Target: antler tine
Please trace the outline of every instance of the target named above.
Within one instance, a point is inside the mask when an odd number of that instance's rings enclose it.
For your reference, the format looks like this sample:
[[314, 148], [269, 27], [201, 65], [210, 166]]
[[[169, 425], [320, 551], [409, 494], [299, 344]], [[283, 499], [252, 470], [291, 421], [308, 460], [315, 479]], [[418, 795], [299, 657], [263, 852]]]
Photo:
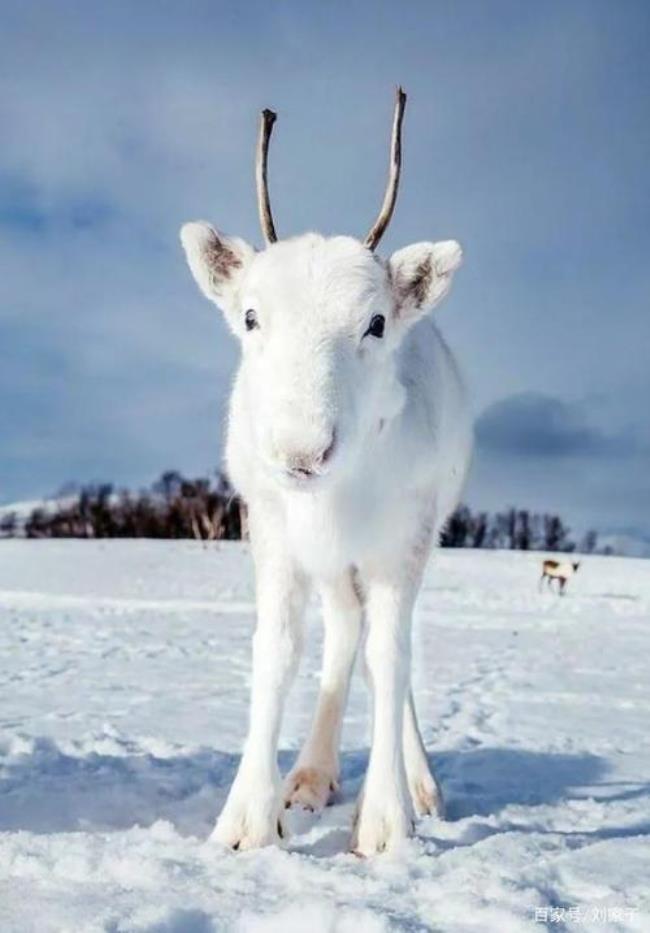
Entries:
[[380, 211], [364, 242], [365, 246], [372, 250], [376, 248], [390, 221], [393, 213], [397, 197], [401, 168], [401, 130], [406, 101], [406, 94], [402, 88], [398, 87], [396, 93], [396, 99], [393, 119], [388, 183]]
[[264, 109], [261, 115], [256, 157], [256, 165], [255, 169], [257, 194], [258, 210], [262, 231], [267, 245], [276, 242], [277, 238], [271, 209], [268, 189], [267, 172], [268, 151], [270, 138], [277, 114], [269, 109]]

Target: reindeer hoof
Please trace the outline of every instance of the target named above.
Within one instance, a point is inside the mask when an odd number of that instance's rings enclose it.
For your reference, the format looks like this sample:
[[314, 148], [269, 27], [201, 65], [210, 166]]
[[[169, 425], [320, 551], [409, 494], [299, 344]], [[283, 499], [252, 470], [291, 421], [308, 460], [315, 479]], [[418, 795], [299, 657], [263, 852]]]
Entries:
[[329, 773], [314, 767], [303, 767], [290, 773], [285, 782], [285, 808], [298, 807], [311, 812], [320, 812], [330, 801], [338, 790], [338, 784], [335, 778]]

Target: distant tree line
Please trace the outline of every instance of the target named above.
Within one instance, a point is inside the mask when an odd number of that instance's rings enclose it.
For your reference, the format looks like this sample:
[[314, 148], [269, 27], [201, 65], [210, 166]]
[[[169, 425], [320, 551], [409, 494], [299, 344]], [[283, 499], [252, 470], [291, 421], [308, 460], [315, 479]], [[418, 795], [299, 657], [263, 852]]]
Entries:
[[[83, 487], [77, 493], [53, 500], [52, 504], [35, 508], [26, 518], [10, 512], [0, 517], [0, 537], [24, 536], [30, 538], [191, 538], [201, 540], [240, 539], [245, 531], [245, 509], [226, 479], [218, 473], [212, 478], [187, 479], [175, 471], [167, 471], [149, 489], [134, 493], [126, 490], [116, 491], [109, 483]], [[558, 551], [569, 552], [577, 549], [588, 553], [597, 551], [597, 535], [590, 530], [579, 543], [570, 537], [570, 530], [557, 515], [532, 513], [527, 510], [511, 508], [495, 513], [474, 511], [462, 504], [450, 518], [443, 533], [441, 543], [443, 547], [453, 547]]]
[[168, 471], [149, 489], [134, 493], [125, 490], [115, 491], [109, 483], [83, 487], [77, 494], [34, 509], [22, 522], [15, 513], [5, 513], [0, 522], [0, 536], [10, 537], [18, 535], [33, 538], [55, 537], [61, 538], [191, 538], [203, 540], [238, 539], [242, 536], [242, 504], [221, 474], [213, 478], [188, 479], [175, 471]]
[[449, 519], [440, 543], [444, 547], [459, 547], [570, 552], [578, 550], [584, 553], [593, 553], [597, 551], [597, 533], [590, 529], [579, 542], [573, 539], [569, 529], [557, 514], [533, 513], [528, 510], [511, 507], [501, 512], [489, 513], [484, 511], [472, 512], [468, 506], [460, 505]]

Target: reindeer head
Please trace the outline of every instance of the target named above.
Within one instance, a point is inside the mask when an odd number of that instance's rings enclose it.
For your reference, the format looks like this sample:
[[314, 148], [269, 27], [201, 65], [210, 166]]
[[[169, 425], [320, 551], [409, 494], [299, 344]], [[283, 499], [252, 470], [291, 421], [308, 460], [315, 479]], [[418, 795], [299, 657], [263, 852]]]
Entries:
[[396, 351], [409, 329], [447, 294], [462, 251], [455, 241], [417, 243], [396, 252], [385, 262], [373, 253], [391, 218], [397, 195], [401, 163], [401, 127], [406, 97], [400, 87], [394, 113], [389, 181], [380, 213], [364, 241], [345, 236], [328, 238], [312, 233], [277, 242], [267, 187], [268, 144], [276, 114], [266, 110], [262, 113], [256, 163], [258, 207], [267, 248], [259, 252], [240, 238], [224, 235], [204, 221], [183, 225], [181, 238], [192, 273], [203, 293], [224, 311], [229, 326], [242, 343], [242, 377], [250, 412], [256, 454], [269, 473], [287, 486], [311, 488], [325, 477], [343, 475], [354, 463], [367, 441], [401, 410], [405, 395], [399, 376]]

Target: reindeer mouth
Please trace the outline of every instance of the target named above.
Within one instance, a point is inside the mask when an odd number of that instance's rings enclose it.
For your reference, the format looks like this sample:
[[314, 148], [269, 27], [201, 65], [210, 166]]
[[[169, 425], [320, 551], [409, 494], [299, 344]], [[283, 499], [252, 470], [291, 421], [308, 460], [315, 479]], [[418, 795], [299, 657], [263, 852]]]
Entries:
[[276, 473], [276, 481], [286, 492], [309, 493], [316, 492], [327, 484], [329, 477], [328, 473], [324, 473], [304, 470], [293, 470]]
[[320, 473], [317, 473], [313, 470], [299, 467], [292, 470], [287, 471], [289, 475], [295, 478], [301, 479], [305, 479], [321, 475]]

